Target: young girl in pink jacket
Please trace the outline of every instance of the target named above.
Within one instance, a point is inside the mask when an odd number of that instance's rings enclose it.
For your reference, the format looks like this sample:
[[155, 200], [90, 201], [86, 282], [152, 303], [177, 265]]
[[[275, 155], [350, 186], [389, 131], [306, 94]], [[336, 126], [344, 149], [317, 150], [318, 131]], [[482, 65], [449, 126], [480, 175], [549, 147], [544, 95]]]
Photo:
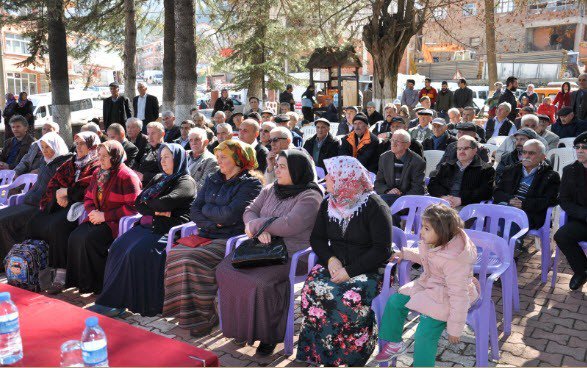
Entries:
[[458, 344], [465, 325], [468, 310], [478, 297], [478, 282], [473, 276], [473, 269], [477, 256], [476, 248], [463, 230], [463, 223], [455, 210], [444, 205], [431, 205], [423, 213], [420, 234], [421, 241], [418, 248], [404, 248], [402, 252], [396, 253], [398, 261], [403, 259], [423, 265], [423, 273], [419, 278], [401, 287], [398, 293], [392, 295], [388, 300], [379, 331], [380, 339], [386, 341], [376, 358], [377, 361], [388, 361], [404, 353], [407, 347], [402, 340], [402, 333], [405, 320], [410, 309], [420, 313], [420, 320], [415, 336], [414, 358], [413, 367], [434, 367], [439, 339], [444, 329], [447, 328], [449, 343]]

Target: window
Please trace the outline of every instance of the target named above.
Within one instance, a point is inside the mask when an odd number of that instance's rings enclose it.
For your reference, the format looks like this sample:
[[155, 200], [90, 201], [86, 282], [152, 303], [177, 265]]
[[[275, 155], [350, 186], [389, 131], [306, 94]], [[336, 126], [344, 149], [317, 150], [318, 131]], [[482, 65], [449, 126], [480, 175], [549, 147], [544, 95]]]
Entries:
[[476, 4], [472, 3], [468, 3], [470, 4], [465, 4], [463, 7], [463, 16], [473, 16], [477, 15], [477, 13]]
[[26, 38], [22, 36], [17, 34], [7, 33], [6, 36], [6, 46], [5, 51], [6, 53], [26, 55], [30, 52], [28, 51], [30, 41]]
[[514, 9], [514, 0], [495, 0], [495, 12], [498, 13], [505, 13], [512, 12]]
[[447, 12], [446, 8], [442, 7], [441, 7], [434, 9], [433, 14], [433, 15], [436, 20], [443, 20], [447, 18]]
[[26, 92], [30, 95], [37, 93], [37, 80], [35, 74], [19, 73], [7, 73], [7, 91], [15, 94], [16, 95], [21, 92]]
[[578, 0], [533, 0], [529, 5], [529, 9], [530, 13], [537, 13], [555, 11], [561, 11], [573, 9], [576, 9], [578, 5]]

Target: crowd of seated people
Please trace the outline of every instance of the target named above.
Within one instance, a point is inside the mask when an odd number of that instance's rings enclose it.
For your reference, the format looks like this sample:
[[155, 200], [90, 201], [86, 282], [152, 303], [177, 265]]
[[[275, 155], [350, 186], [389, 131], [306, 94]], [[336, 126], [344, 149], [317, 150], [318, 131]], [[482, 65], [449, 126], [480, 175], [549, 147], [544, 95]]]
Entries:
[[[569, 287], [576, 291], [587, 281], [587, 260], [579, 244], [587, 233], [587, 132], [581, 133], [580, 111], [557, 110], [555, 124], [550, 124], [550, 117], [515, 110], [507, 100], [499, 103], [495, 117], [486, 121], [469, 116], [471, 109], [447, 109], [445, 118], [435, 118], [431, 108], [417, 108], [417, 125], [409, 129], [409, 121], [393, 103], [385, 107], [383, 116], [370, 104], [367, 115], [349, 106], [335, 136], [328, 118], [318, 118], [313, 122], [317, 133], [307, 136], [296, 113], [259, 110], [236, 116], [238, 137], [221, 110], [214, 115], [215, 125], [195, 112], [192, 120], [183, 120], [179, 127], [172, 112], [163, 112], [163, 123], [131, 117], [125, 121], [110, 121], [105, 133], [94, 123], [86, 124], [74, 138], [73, 152], [65, 143], [56, 124], [46, 123], [38, 141], [27, 134], [27, 120], [17, 115], [9, 121], [13, 134], [0, 155], [2, 169], [14, 169], [18, 175], [35, 172], [38, 179], [19, 204], [0, 209], [0, 253], [4, 257], [14, 245], [28, 239], [44, 240], [49, 246], [49, 267], [54, 270], [48, 293], [56, 294], [69, 287], [98, 296], [92, 311], [114, 317], [127, 310], [146, 316], [161, 315], [175, 319], [195, 337], [207, 335], [221, 320], [223, 334], [240, 345], [260, 342], [256, 352], [268, 356], [284, 338], [289, 304], [291, 254], [310, 246], [317, 256], [317, 264], [310, 272], [302, 290], [301, 307], [303, 319], [296, 358], [313, 364], [336, 365], [364, 365], [377, 345], [376, 321], [370, 306], [380, 289], [382, 266], [390, 259], [392, 223], [389, 207], [403, 195], [426, 195], [442, 198], [451, 205], [434, 213], [444, 216], [467, 205], [487, 201], [524, 210], [532, 230], [543, 226], [548, 208], [560, 204], [570, 217], [554, 238], [574, 270]], [[237, 270], [226, 253], [228, 239], [241, 235], [252, 239], [269, 219], [273, 221], [257, 238], [264, 244], [279, 236], [284, 242], [290, 257], [286, 264]], [[560, 138], [572, 136], [577, 161], [564, 168], [562, 178], [547, 157], [548, 150], [557, 147]], [[170, 228], [194, 222], [193, 245], [178, 237], [168, 239]], [[426, 150], [445, 151], [437, 166], [426, 178]], [[119, 235], [119, 220], [129, 215], [140, 215], [133, 227]], [[468, 244], [457, 222], [451, 232], [459, 248]], [[497, 137], [503, 140], [492, 155], [485, 141]], [[404, 299], [394, 301], [394, 308], [410, 307]], [[322, 182], [317, 178], [317, 167], [327, 174]], [[214, 304], [217, 297], [221, 302], [218, 310]], [[354, 345], [342, 343], [350, 338]]]

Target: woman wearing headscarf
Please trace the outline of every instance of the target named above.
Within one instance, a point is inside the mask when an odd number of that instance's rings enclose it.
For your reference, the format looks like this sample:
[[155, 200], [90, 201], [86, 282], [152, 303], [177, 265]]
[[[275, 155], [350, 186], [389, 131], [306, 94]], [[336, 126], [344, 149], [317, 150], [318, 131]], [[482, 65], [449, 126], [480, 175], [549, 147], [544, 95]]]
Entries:
[[312, 84], [307, 87], [306, 91], [302, 94], [301, 98], [302, 108], [302, 112], [305, 120], [312, 122], [314, 121], [314, 114], [315, 92], [315, 86]]
[[245, 269], [235, 269], [231, 263], [231, 254], [221, 262], [216, 272], [218, 282], [223, 336], [233, 338], [238, 343], [248, 343], [252, 345], [256, 340], [262, 341], [256, 351], [262, 355], [271, 355], [277, 343], [284, 341], [290, 292], [289, 273], [292, 254], [308, 247], [312, 229], [323, 195], [322, 189], [315, 181], [315, 171], [310, 157], [304, 152], [297, 150], [285, 150], [279, 154], [275, 171], [277, 181], [265, 187], [243, 214], [243, 220], [246, 225], [245, 232], [249, 238], [253, 237], [268, 219], [277, 218], [259, 237], [260, 241], [268, 243], [272, 237], [282, 237], [289, 255], [287, 264]]
[[257, 197], [262, 187], [261, 174], [253, 170], [257, 168], [255, 151], [250, 145], [234, 140], [226, 140], [218, 145], [214, 151], [220, 169], [208, 177], [191, 206], [190, 220], [196, 222], [199, 237], [206, 239], [207, 244], [193, 248], [181, 245], [176, 245], [167, 256], [165, 267], [164, 286], [165, 295], [162, 315], [166, 317], [177, 317], [180, 327], [190, 329], [190, 333], [195, 337], [207, 335], [218, 322], [218, 318], [214, 304], [217, 291], [215, 270], [224, 257], [227, 239], [244, 233], [243, 214], [247, 206]]
[[28, 129], [28, 133], [34, 136], [35, 127], [34, 126], [34, 117], [33, 113], [34, 107], [32, 101], [28, 99], [28, 94], [25, 92], [20, 92], [16, 105], [14, 109], [14, 115], [20, 115], [26, 118], [29, 124]]
[[67, 265], [67, 253], [69, 236], [78, 225], [77, 218], [68, 220], [68, 213], [74, 203], [82, 202], [87, 188], [90, 184], [94, 172], [99, 166], [97, 158], [97, 148], [100, 141], [99, 137], [94, 132], [82, 132], [75, 135], [74, 139], [75, 149], [75, 154], [60, 166], [47, 185], [47, 189], [41, 199], [38, 211], [31, 219], [28, 225], [28, 234], [29, 238], [44, 240], [49, 246], [49, 267], [56, 269], [55, 276], [52, 286], [47, 290], [51, 294], [55, 294], [61, 291], [65, 283], [65, 269]]
[[24, 203], [14, 206], [10, 206], [0, 210], [0, 260], [4, 258], [13, 245], [26, 239], [26, 225], [30, 218], [38, 212], [41, 200], [47, 188], [49, 182], [61, 165], [73, 155], [69, 152], [68, 148], [63, 139], [57, 133], [51, 132], [46, 134], [36, 142], [39, 146], [44, 158], [39, 167], [36, 182], [24, 196]]
[[2, 114], [4, 121], [5, 128], [4, 133], [4, 142], [13, 137], [14, 135], [12, 131], [11, 127], [9, 123], [10, 119], [15, 113], [16, 103], [16, 99], [13, 93], [7, 93], [5, 96], [5, 101], [6, 99], [4, 110]]
[[105, 265], [109, 247], [117, 237], [119, 221], [122, 217], [136, 214], [134, 203], [141, 190], [141, 183], [137, 175], [124, 164], [126, 157], [124, 149], [118, 141], [107, 141], [98, 145], [98, 159], [101, 166], [94, 172], [91, 182], [84, 195], [84, 207], [88, 217], [71, 234], [68, 241], [66, 276], [66, 286], [79, 288], [82, 293], [89, 292], [100, 293], [102, 288]]
[[388, 205], [374, 192], [367, 170], [354, 158], [341, 156], [325, 160], [327, 172], [326, 185], [330, 196], [322, 202], [310, 239], [312, 248], [319, 258], [318, 263], [311, 271], [302, 290], [301, 300], [302, 324], [298, 346], [297, 359], [316, 365], [335, 366], [364, 366], [377, 344], [377, 337], [374, 333], [375, 319], [370, 303], [379, 293], [382, 268], [391, 255], [392, 223]]
[[95, 312], [110, 316], [120, 315], [127, 308], [134, 313], [138, 313], [144, 316], [154, 316], [161, 313], [163, 305], [163, 279], [166, 255], [167, 234], [172, 227], [189, 222], [190, 205], [194, 198], [196, 190], [196, 183], [187, 170], [187, 156], [183, 148], [178, 144], [162, 143], [160, 150], [160, 165], [161, 173], [156, 175], [136, 199], [135, 206], [142, 217], [140, 223], [114, 241], [110, 249], [106, 265], [103, 290], [94, 307], [89, 308]]

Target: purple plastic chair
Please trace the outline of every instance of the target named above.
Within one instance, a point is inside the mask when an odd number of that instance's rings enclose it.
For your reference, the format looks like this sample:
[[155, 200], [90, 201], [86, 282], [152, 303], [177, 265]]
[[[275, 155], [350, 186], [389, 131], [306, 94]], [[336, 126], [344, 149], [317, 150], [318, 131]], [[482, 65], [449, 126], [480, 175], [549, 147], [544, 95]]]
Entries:
[[[508, 242], [509, 248], [510, 266], [503, 276], [502, 281], [502, 291], [504, 322], [504, 333], [507, 337], [511, 332], [511, 324], [513, 316], [513, 310], [519, 311], [519, 294], [516, 263], [513, 258], [516, 241], [521, 237], [528, 232], [529, 226], [528, 219], [526, 213], [518, 208], [491, 204], [471, 204], [464, 207], [460, 212], [460, 217], [465, 221], [476, 218], [473, 229], [479, 231], [485, 231], [497, 235], [502, 231], [501, 237]], [[518, 233], [512, 235], [512, 225], [515, 224], [521, 229]], [[499, 263], [495, 260], [489, 260], [494, 263], [489, 265], [491, 270], [498, 267]], [[475, 268], [475, 273], [479, 272], [480, 264], [480, 258], [478, 258]], [[500, 220], [504, 221], [503, 228], [500, 228]]]
[[139, 221], [142, 217], [142, 215], [137, 213], [137, 214], [129, 216], [125, 216], [120, 219], [119, 222], [119, 228], [118, 237], [122, 236], [125, 233], [131, 229], [135, 223]]
[[172, 250], [173, 244], [173, 240], [178, 231], [180, 233], [180, 237], [183, 237], [194, 234], [197, 234], [197, 226], [194, 222], [190, 221], [190, 222], [180, 225], [173, 227], [169, 230], [166, 249], [166, 253], [168, 253]]
[[[311, 253], [312, 249], [309, 246], [308, 248], [295, 252], [291, 257], [291, 262], [289, 274], [290, 290], [288, 314], [286, 325], [286, 329], [284, 341], [284, 351], [286, 355], [290, 355], [293, 353], [294, 341], [294, 320], [295, 292], [294, 288], [295, 284], [304, 282], [314, 263], [315, 262], [313, 257], [309, 259], [308, 266], [306, 274], [298, 276], [296, 274], [300, 258]], [[227, 256], [245, 240], [247, 236], [243, 234], [229, 239], [226, 248], [225, 256]], [[220, 319], [220, 329], [222, 330], [220, 311], [221, 302], [218, 291], [218, 311]]]
[[[478, 279], [481, 287], [479, 298], [469, 309], [467, 317], [467, 324], [472, 328], [475, 333], [476, 349], [476, 366], [484, 367], [488, 365], [488, 357], [489, 343], [491, 342], [492, 359], [499, 360], [499, 351], [497, 325], [495, 309], [495, 305], [491, 297], [493, 284], [507, 269], [510, 265], [509, 249], [506, 241], [494, 234], [472, 230], [466, 230], [466, 232], [476, 246], [478, 251], [480, 260], [479, 265]], [[391, 365], [395, 366], [396, 360], [391, 360]], [[381, 349], [382, 342], [378, 341]], [[381, 367], [387, 364], [382, 362]], [[497, 262], [498, 263], [496, 267], [492, 267]]]
[[541, 248], [541, 282], [546, 283], [547, 281], [548, 273], [553, 264], [552, 259], [552, 251], [550, 245], [550, 239], [552, 220], [552, 214], [555, 207], [549, 207], [546, 214], [545, 219], [543, 226], [540, 229], [530, 230], [527, 235], [537, 236], [540, 240]]
[[[9, 184], [0, 186], [0, 205], [11, 205], [10, 199], [8, 196], [10, 190], [23, 186], [22, 192], [18, 195], [24, 195], [33, 186], [37, 179], [37, 174], [24, 174], [19, 176], [13, 181]], [[16, 197], [13, 201], [17, 201]], [[5, 171], [10, 171], [9, 169]], [[18, 196], [16, 195], [11, 197]]]
[[16, 174], [14, 170], [0, 170], [0, 187], [7, 185], [9, 185], [13, 180]]
[[326, 174], [325, 175], [325, 170], [321, 167], [316, 166], [315, 169], [316, 169], [317, 179], [320, 180], [324, 178]]
[[[551, 287], [554, 288], [556, 283], [557, 275], [557, 271], [559, 259], [559, 255], [560, 251], [559, 247], [557, 246], [555, 251], [555, 255], [552, 270], [553, 268], [553, 273], [551, 283]], [[559, 217], [559, 228], [565, 225], [568, 220], [567, 215], [565, 211], [561, 209]], [[587, 240], [579, 243], [586, 255], [587, 253]]]

